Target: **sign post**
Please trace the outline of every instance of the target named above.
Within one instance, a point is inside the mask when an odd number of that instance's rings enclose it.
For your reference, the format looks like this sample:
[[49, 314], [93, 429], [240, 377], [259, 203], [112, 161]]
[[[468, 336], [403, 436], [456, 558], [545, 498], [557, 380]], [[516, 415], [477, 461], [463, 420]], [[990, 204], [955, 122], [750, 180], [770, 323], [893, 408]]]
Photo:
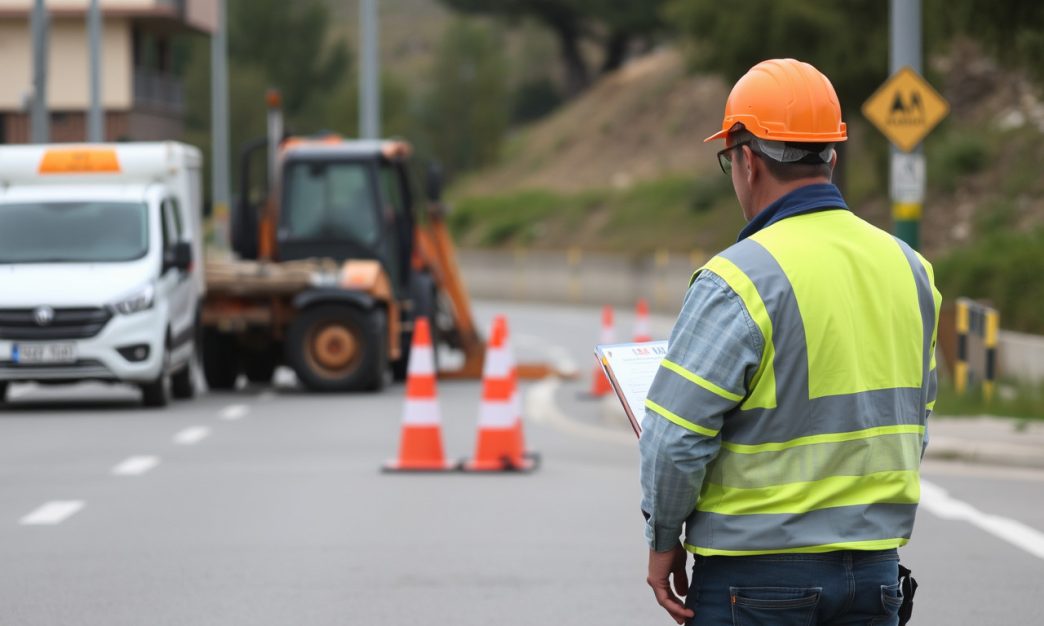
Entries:
[[949, 105], [919, 74], [921, 66], [921, 0], [891, 0], [891, 20], [890, 61], [892, 75], [863, 105], [863, 114], [892, 142], [891, 181], [892, 212], [896, 235], [915, 249], [919, 248], [919, 231], [924, 197], [926, 169], [921, 141], [948, 114]]

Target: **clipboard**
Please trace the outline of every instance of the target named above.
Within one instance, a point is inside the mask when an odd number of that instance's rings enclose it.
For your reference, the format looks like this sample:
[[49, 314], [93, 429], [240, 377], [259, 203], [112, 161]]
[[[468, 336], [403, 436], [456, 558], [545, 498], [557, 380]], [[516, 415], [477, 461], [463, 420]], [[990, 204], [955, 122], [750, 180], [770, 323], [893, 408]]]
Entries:
[[667, 355], [667, 340], [660, 341], [597, 345], [594, 351], [596, 358], [622, 405], [636, 436], [641, 437], [641, 421], [645, 411], [644, 403], [661, 361]]

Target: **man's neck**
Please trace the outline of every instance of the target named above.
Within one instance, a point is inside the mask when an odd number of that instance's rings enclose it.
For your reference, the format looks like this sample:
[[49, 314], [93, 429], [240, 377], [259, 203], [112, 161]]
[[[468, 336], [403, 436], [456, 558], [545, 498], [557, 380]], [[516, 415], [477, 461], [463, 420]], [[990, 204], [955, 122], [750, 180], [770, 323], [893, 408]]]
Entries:
[[832, 182], [829, 178], [821, 176], [798, 179], [793, 181], [782, 182], [774, 181], [769, 185], [764, 186], [762, 193], [755, 195], [753, 203], [756, 209], [751, 219], [758, 215], [780, 198], [799, 188], [815, 184], [828, 184]]

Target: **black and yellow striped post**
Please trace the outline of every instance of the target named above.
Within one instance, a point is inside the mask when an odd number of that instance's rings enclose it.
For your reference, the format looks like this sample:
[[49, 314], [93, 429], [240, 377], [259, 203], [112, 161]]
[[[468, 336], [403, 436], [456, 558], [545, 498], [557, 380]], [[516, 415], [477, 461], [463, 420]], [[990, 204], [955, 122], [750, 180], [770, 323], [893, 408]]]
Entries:
[[985, 373], [983, 383], [983, 392], [986, 402], [990, 402], [994, 394], [994, 386], [996, 375], [996, 350], [999, 327], [999, 313], [993, 309], [987, 309], [985, 312], [985, 329], [984, 344], [986, 352], [986, 356]]
[[988, 403], [994, 397], [997, 366], [997, 349], [999, 330], [999, 312], [995, 309], [967, 298], [958, 298], [956, 305], [957, 359], [954, 371], [954, 387], [960, 395], [966, 392], [970, 384], [982, 383], [983, 397]]
[[963, 298], [959, 298], [956, 303], [957, 360], [954, 370], [954, 385], [958, 394], [964, 394], [967, 388], [968, 374], [968, 341], [970, 300]]

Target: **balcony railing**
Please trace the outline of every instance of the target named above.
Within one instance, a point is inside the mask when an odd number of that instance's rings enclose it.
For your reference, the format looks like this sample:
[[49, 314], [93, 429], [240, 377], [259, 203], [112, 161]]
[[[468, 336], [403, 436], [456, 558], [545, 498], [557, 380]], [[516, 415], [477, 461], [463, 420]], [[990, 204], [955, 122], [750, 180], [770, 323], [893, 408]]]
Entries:
[[184, 88], [181, 80], [173, 76], [139, 68], [134, 70], [134, 102], [136, 106], [141, 105], [161, 109], [168, 113], [181, 114], [184, 109]]

